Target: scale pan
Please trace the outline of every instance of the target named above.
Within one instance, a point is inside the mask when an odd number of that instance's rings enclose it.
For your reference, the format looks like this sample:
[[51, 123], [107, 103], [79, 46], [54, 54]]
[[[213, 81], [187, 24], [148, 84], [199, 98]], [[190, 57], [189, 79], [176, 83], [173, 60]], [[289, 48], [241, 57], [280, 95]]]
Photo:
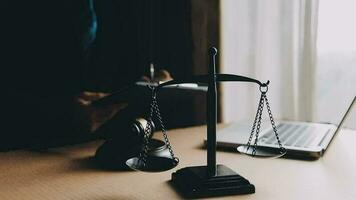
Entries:
[[165, 157], [149, 156], [146, 161], [146, 165], [144, 165], [142, 161], [137, 157], [134, 157], [127, 160], [126, 163], [127, 166], [134, 170], [148, 172], [160, 172], [169, 170], [177, 166], [178, 164], [178, 159], [174, 159]]
[[282, 151], [282, 150], [278, 148], [274, 148], [268, 147], [257, 146], [255, 155], [253, 155], [253, 146], [248, 147], [247, 145], [242, 145], [238, 147], [237, 146], [237, 151], [243, 154], [254, 157], [259, 158], [278, 158], [283, 156], [286, 154], [286, 150]]

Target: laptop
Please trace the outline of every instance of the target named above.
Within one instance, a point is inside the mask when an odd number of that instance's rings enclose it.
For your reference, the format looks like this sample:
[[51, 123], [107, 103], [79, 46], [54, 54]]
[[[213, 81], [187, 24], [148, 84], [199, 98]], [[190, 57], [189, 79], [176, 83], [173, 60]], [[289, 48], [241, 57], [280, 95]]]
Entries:
[[[354, 98], [344, 114], [339, 124], [331, 124], [287, 121], [278, 121], [276, 124], [278, 133], [283, 146], [287, 150], [286, 157], [293, 157], [305, 159], [317, 159], [323, 155], [331, 141], [342, 125], [355, 103], [356, 96]], [[231, 149], [237, 151], [236, 148], [241, 145], [246, 145], [251, 131], [251, 123], [241, 122], [231, 124], [217, 131], [217, 144], [218, 148]], [[272, 151], [276, 151], [279, 147], [272, 128], [269, 121], [264, 123], [260, 131], [258, 143], [258, 148], [269, 149]]]

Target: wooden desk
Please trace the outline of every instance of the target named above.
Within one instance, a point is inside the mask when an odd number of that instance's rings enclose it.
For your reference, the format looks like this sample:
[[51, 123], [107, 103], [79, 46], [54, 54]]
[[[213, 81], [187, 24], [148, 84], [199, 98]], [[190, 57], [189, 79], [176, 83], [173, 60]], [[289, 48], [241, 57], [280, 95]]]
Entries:
[[[61, 199], [90, 200], [98, 199], [103, 200], [138, 199], [177, 199], [181, 198], [168, 183], [172, 172], [180, 168], [195, 165], [206, 165], [206, 151], [201, 148], [205, 132], [205, 127], [192, 128], [173, 130], [169, 132], [170, 139], [175, 151], [181, 161], [177, 168], [163, 173], [144, 173], [131, 171], [121, 172], [103, 171], [93, 168], [89, 158], [94, 155], [96, 149], [102, 142], [95, 142], [73, 146], [54, 149], [44, 152], [17, 151], [13, 152], [0, 153], [0, 200], [14, 199], [39, 200], [48, 199], [52, 200]], [[273, 199], [320, 200], [333, 199], [352, 200], [356, 199], [356, 158], [355, 153], [356, 147], [356, 131], [343, 130], [336, 137], [324, 157], [316, 161], [306, 161], [282, 159], [257, 159], [230, 152], [217, 152], [218, 162], [226, 165], [250, 180], [256, 186], [256, 193], [249, 195], [223, 197], [227, 199]]]

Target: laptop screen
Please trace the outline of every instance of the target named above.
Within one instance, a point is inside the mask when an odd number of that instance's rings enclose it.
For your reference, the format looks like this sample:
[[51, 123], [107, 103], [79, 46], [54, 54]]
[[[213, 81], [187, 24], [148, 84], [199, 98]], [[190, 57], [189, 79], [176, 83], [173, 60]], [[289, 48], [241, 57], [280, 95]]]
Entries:
[[350, 111], [353, 109], [355, 103], [356, 97], [356, 96], [355, 96], [352, 101], [347, 110], [343, 116], [340, 122], [337, 124], [337, 128], [336, 132], [340, 131], [339, 130], [343, 125], [345, 121], [345, 118], [346, 120], [347, 116], [351, 115], [349, 114], [353, 112]]

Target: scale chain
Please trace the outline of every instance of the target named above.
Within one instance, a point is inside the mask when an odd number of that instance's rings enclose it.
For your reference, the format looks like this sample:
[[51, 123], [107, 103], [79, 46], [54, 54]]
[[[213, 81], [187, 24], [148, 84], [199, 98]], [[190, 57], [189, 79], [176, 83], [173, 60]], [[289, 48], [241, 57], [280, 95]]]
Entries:
[[157, 101], [156, 94], [155, 92], [153, 99], [154, 111], [155, 109], [156, 116], [159, 122], [160, 126], [165, 142], [166, 146], [167, 146], [171, 156], [173, 159], [177, 160], [179, 159], [175, 157], [173, 150], [167, 135], [167, 132], [164, 125], [163, 120], [161, 116], [159, 107]]
[[261, 95], [259, 102], [259, 103], [255, 117], [253, 125], [251, 131], [247, 145], [247, 151], [251, 146], [251, 142], [254, 135], [254, 130], [255, 132], [256, 125], [258, 118], [260, 110], [262, 100], [262, 96]]
[[251, 143], [252, 139], [255, 134], [255, 138], [253, 146], [252, 155], [255, 156], [258, 145], [258, 139], [261, 126], [262, 115], [263, 111], [264, 104], [266, 103], [266, 105], [269, 117], [272, 127], [274, 133], [281, 153], [285, 152], [285, 148], [283, 147], [277, 131], [277, 129], [271, 110], [266, 94], [268, 90], [268, 85], [263, 87], [267, 87], [265, 91], [262, 91], [260, 86], [261, 95], [257, 110], [255, 117], [250, 135], [247, 144], [247, 151], [252, 146]]
[[144, 130], [144, 138], [142, 149], [139, 156], [139, 161], [141, 161], [143, 162], [143, 166], [145, 166], [147, 161], [148, 153], [148, 147], [150, 135], [152, 131], [152, 126], [151, 122], [152, 120], [154, 107], [154, 103], [152, 99], [150, 107], [150, 114], [148, 119], [147, 122], [146, 126]]
[[268, 113], [271, 123], [273, 130], [275, 134], [275, 136], [277, 140], [281, 153], [285, 151], [285, 148], [283, 147], [279, 137], [275, 123], [270, 107], [267, 97], [265, 93], [261, 94], [263, 95], [266, 103]]
[[147, 124], [144, 131], [144, 139], [143, 137], [144, 141], [142, 142], [144, 142], [141, 153], [140, 152], [139, 161], [141, 161], [143, 164], [144, 167], [146, 164], [148, 154], [148, 150], [149, 136], [151, 131], [151, 127], [150, 122], [147, 122]]
[[264, 103], [263, 93], [261, 96], [261, 101], [259, 107], [258, 120], [256, 129], [255, 140], [254, 142], [252, 154], [253, 156], [256, 155], [256, 151], [258, 143], [258, 139], [261, 126], [262, 115], [263, 111]]
[[154, 112], [156, 117], [159, 123], [165, 142], [166, 145], [169, 151], [172, 158], [177, 162], [179, 161], [177, 157], [175, 157], [173, 150], [167, 135], [167, 132], [164, 125], [163, 120], [161, 116], [156, 96], [156, 89], [155, 87], [151, 87], [149, 86], [152, 92], [152, 98], [150, 106], [150, 114], [148, 122], [145, 129], [144, 141], [142, 149], [139, 158], [140, 161], [142, 161], [144, 166], [146, 165], [148, 154], [148, 148], [149, 138], [152, 130], [152, 126], [151, 121], [152, 120], [154, 116], [153, 117]]

